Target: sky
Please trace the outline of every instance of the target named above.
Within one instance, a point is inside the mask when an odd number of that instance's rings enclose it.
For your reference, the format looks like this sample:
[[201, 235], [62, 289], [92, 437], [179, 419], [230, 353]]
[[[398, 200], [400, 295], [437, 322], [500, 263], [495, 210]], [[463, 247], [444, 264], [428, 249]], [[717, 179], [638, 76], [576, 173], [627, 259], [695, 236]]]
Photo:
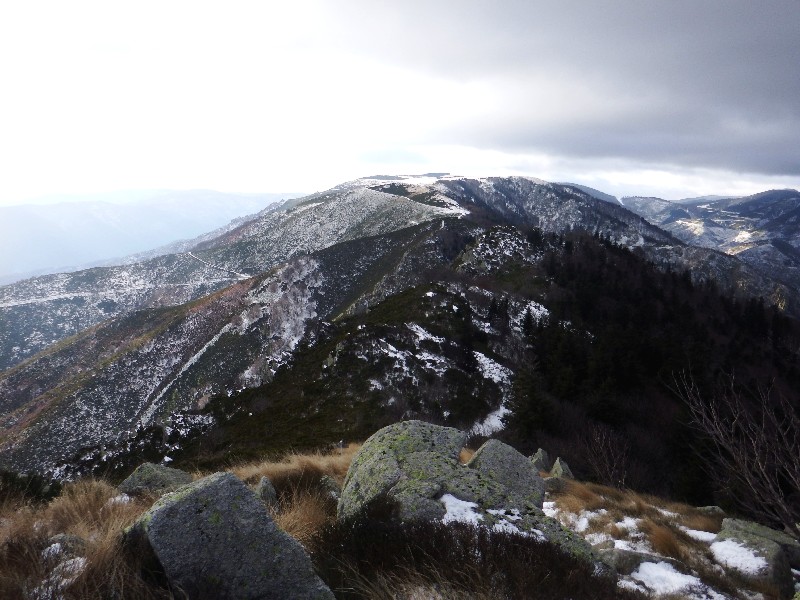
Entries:
[[643, 195], [677, 198], [714, 194], [742, 195], [773, 188], [800, 187], [800, 0], [609, 0], [603, 1], [368, 0], [218, 1], [48, 1], [2, 2], [0, 25], [0, 206], [54, 194], [83, 194], [132, 189], [212, 189], [231, 192], [313, 192], [366, 175], [444, 172], [467, 176], [525, 175], [584, 184], [618, 196]]

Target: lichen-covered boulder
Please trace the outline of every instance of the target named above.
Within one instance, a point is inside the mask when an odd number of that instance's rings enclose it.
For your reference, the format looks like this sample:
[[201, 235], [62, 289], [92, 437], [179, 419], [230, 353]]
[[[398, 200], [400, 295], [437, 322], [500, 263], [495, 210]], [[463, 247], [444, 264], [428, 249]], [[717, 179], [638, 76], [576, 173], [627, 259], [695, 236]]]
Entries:
[[172, 586], [190, 598], [209, 597], [240, 599], [282, 598], [289, 599], [334, 599], [333, 594], [314, 572], [309, 556], [298, 542], [277, 527], [254, 492], [231, 473], [216, 473], [165, 495], [125, 533], [129, 544], [146, 537]]
[[529, 458], [531, 463], [537, 471], [550, 471], [552, 464], [549, 454], [543, 448], [538, 448], [536, 453]]
[[557, 457], [550, 471], [550, 477], [560, 477], [564, 478], [573, 479], [574, 477], [568, 465], [564, 460], [559, 457]]
[[152, 463], [143, 463], [127, 478], [118, 486], [119, 491], [130, 496], [139, 496], [144, 495], [159, 496], [177, 489], [182, 486], [191, 482], [193, 477], [189, 474], [178, 469]]
[[545, 489], [544, 482], [531, 462], [513, 448], [498, 440], [490, 439], [479, 448], [470, 460], [467, 466], [482, 473], [494, 481], [506, 487], [519, 497], [514, 499], [518, 505], [529, 504], [542, 508]]
[[[793, 590], [793, 580], [790, 563], [796, 564], [800, 556], [800, 545], [788, 535], [750, 521], [726, 518], [723, 522], [721, 531], [717, 535], [710, 548], [718, 562], [736, 571], [745, 578], [755, 582], [765, 583], [778, 589], [784, 597], [790, 597]], [[742, 547], [754, 558], [750, 560], [742, 560], [740, 556]]]
[[276, 507], [278, 504], [277, 492], [268, 477], [262, 476], [255, 488], [255, 493], [267, 507]]
[[467, 465], [463, 465], [457, 460], [467, 435], [457, 430], [417, 421], [407, 421], [388, 426], [370, 437], [355, 456], [346, 477], [338, 506], [339, 519], [349, 519], [361, 515], [374, 500], [385, 500], [393, 509], [393, 517], [401, 521], [422, 520], [451, 520], [463, 517], [464, 511], [460, 509], [453, 512], [453, 506], [469, 506], [474, 511], [468, 520], [499, 531], [514, 532], [552, 541], [575, 556], [593, 560], [591, 548], [581, 536], [565, 529], [555, 520], [544, 515], [541, 509], [545, 485], [528, 459], [509, 446], [496, 440], [490, 440], [479, 449]]
[[[456, 429], [432, 425], [421, 421], [405, 421], [384, 428], [370, 436], [353, 458], [345, 479], [338, 507], [339, 518], [346, 519], [359, 515], [368, 504], [382, 496], [395, 500], [407, 498], [401, 509], [407, 517], [427, 515], [441, 517], [445, 511], [438, 502], [427, 502], [436, 498], [445, 480], [450, 476], [457, 465], [460, 452], [466, 440], [466, 434]], [[418, 492], [414, 489], [420, 486], [426, 487]]]

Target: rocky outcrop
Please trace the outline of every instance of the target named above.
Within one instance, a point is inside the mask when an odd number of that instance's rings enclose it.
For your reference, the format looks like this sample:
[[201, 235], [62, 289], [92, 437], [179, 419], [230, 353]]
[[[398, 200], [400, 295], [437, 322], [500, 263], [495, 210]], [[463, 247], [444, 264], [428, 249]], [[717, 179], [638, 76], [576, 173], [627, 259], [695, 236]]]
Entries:
[[191, 482], [193, 478], [190, 474], [180, 470], [165, 466], [151, 463], [143, 463], [132, 472], [118, 487], [119, 491], [130, 496], [159, 496], [177, 489], [182, 486]]
[[126, 532], [127, 542], [133, 544], [145, 538], [154, 552], [172, 586], [190, 598], [204, 597], [245, 599], [268, 598], [333, 600], [333, 594], [314, 572], [310, 559], [300, 544], [279, 528], [269, 516], [263, 504], [243, 482], [230, 473], [215, 473], [164, 496]]
[[[711, 546], [712, 552], [720, 563], [733, 570], [746, 579], [758, 583], [764, 583], [779, 590], [783, 597], [791, 597], [793, 590], [793, 580], [791, 568], [800, 568], [800, 543], [786, 534], [749, 521], [727, 518], [723, 520], [722, 528]], [[743, 551], [747, 552], [751, 558], [745, 562], [738, 558]]]
[[512, 448], [497, 440], [490, 440], [479, 449], [467, 465], [460, 464], [458, 458], [467, 434], [455, 429], [433, 425], [419, 421], [406, 421], [383, 428], [368, 439], [356, 455], [347, 474], [338, 507], [339, 519], [357, 518], [375, 501], [386, 501], [391, 505], [393, 518], [403, 522], [414, 520], [466, 520], [495, 530], [531, 536], [554, 543], [571, 554], [589, 560], [594, 560], [591, 548], [582, 537], [561, 527], [557, 521], [544, 515], [542, 511], [544, 483], [529, 460]]
[[548, 471], [551, 469], [552, 463], [549, 455], [545, 449], [538, 448], [536, 453], [529, 458], [532, 464], [537, 471]]
[[277, 493], [269, 478], [262, 476], [254, 491], [258, 498], [269, 508], [278, 506], [278, 500]]
[[557, 457], [550, 471], [550, 477], [556, 477], [572, 479], [574, 478], [573, 474], [567, 463], [559, 457]]

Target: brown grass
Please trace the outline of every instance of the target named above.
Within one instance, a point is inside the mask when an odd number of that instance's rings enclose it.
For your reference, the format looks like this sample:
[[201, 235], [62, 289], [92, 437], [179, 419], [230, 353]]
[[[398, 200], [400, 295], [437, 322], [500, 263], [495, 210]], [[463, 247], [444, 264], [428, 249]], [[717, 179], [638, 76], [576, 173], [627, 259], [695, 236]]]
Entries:
[[294, 494], [281, 501], [277, 509], [269, 512], [279, 527], [296, 539], [305, 547], [311, 551], [314, 547], [314, 543], [325, 526], [336, 521], [336, 503], [321, 490], [314, 490]]
[[680, 515], [681, 524], [690, 529], [698, 530], [707, 532], [718, 533], [721, 529], [723, 516], [717, 515], [712, 515], [705, 513], [694, 511], [688, 511]]
[[639, 524], [639, 529], [647, 536], [647, 540], [656, 553], [680, 560], [684, 560], [689, 555], [690, 551], [680, 540], [673, 529], [663, 524], [657, 523], [649, 518], [644, 518]]
[[307, 454], [290, 454], [279, 460], [268, 460], [235, 466], [229, 470], [245, 482], [254, 484], [263, 476], [268, 477], [277, 490], [285, 486], [312, 485], [325, 475], [332, 476], [339, 484], [343, 482], [351, 461], [361, 444], [350, 444], [347, 447], [326, 452], [319, 452]]
[[93, 480], [85, 480], [66, 485], [61, 495], [46, 505], [36, 506], [22, 505], [5, 507], [3, 516], [5, 526], [0, 533], [0, 598], [22, 598], [44, 580], [60, 560], [44, 558], [43, 552], [50, 545], [48, 541], [53, 535], [63, 533], [78, 536], [85, 541], [86, 567], [63, 592], [64, 598], [86, 598], [114, 596], [120, 598], [157, 598], [162, 596], [158, 590], [150, 590], [140, 579], [129, 557], [123, 555], [120, 540], [120, 533], [149, 507], [149, 502], [141, 500], [124, 503], [108, 501], [119, 494], [117, 490], [105, 482]]
[[462, 464], [466, 464], [471, 460], [474, 455], [476, 451], [465, 447], [461, 449], [459, 456], [459, 462]]

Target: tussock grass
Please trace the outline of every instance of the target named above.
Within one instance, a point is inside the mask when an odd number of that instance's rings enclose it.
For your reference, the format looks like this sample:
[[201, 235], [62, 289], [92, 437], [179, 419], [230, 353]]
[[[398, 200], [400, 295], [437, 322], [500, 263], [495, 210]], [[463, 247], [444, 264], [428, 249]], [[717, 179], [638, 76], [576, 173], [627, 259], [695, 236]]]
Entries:
[[323, 529], [334, 522], [336, 518], [336, 502], [320, 489], [305, 491], [299, 491], [289, 496], [284, 495], [277, 508], [271, 511], [271, 515], [279, 527], [296, 539], [308, 550], [313, 550], [318, 539]]
[[[0, 531], [0, 598], [10, 598], [62, 596], [66, 599], [77, 599], [106, 597], [127, 598], [165, 598], [163, 590], [153, 589], [142, 580], [137, 571], [136, 558], [124, 554], [121, 544], [120, 533], [150, 506], [147, 500], [113, 501], [118, 495], [117, 490], [105, 482], [94, 480], [84, 480], [64, 486], [62, 494], [47, 504], [6, 504], [1, 517], [4, 526]], [[50, 538], [57, 534], [73, 535], [83, 539], [84, 546], [80, 553], [85, 559], [85, 568], [73, 578], [71, 583], [62, 589], [36, 588], [47, 581], [62, 560], [69, 557], [44, 552], [51, 546]]]
[[677, 559], [683, 561], [690, 553], [679, 537], [676, 533], [675, 529], [666, 525], [654, 522], [651, 518], [645, 517], [639, 524], [639, 529], [645, 534], [650, 545], [657, 554]]
[[230, 469], [236, 476], [248, 483], [255, 484], [263, 476], [269, 478], [279, 495], [283, 492], [290, 493], [298, 488], [308, 489], [314, 487], [323, 476], [327, 475], [335, 479], [338, 483], [342, 484], [353, 457], [361, 445], [352, 443], [345, 447], [325, 452], [319, 452], [303, 454], [290, 454], [279, 460], [268, 460], [235, 466]]

